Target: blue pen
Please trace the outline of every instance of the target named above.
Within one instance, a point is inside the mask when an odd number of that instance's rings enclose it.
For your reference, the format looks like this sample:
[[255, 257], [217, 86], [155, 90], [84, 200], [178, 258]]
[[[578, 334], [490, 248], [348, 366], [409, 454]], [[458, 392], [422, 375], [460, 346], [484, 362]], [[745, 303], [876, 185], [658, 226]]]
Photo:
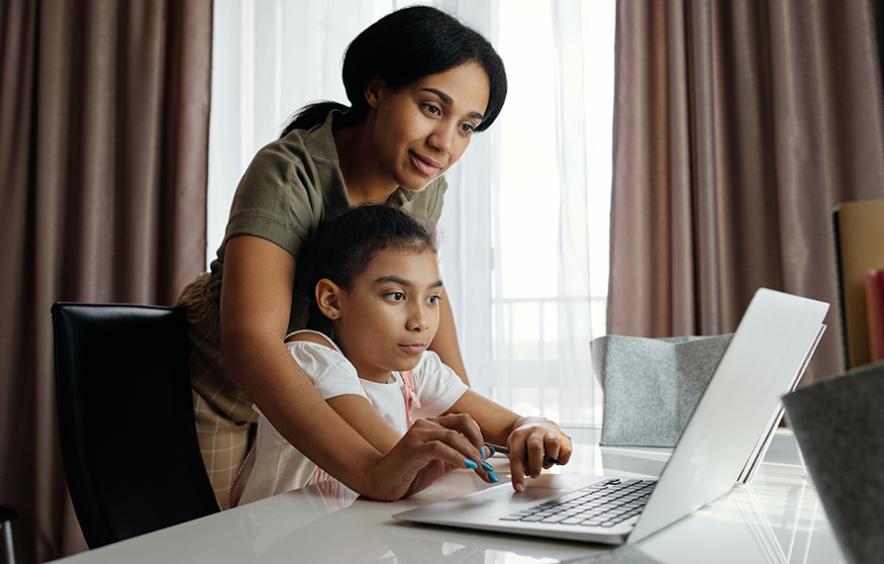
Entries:
[[[507, 446], [498, 445], [485, 442], [485, 446], [490, 448], [497, 452], [504, 454], [510, 454], [510, 450]], [[544, 464], [558, 464], [557, 460], [546, 454], [545, 454], [543, 460]]]

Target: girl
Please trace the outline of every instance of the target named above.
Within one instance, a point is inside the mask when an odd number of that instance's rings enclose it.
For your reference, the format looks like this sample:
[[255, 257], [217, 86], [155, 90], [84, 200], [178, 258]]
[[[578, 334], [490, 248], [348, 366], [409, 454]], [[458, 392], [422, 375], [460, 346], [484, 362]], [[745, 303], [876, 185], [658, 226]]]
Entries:
[[[288, 350], [329, 405], [379, 452], [388, 453], [412, 425], [426, 425], [420, 418], [455, 413], [469, 414], [479, 429], [471, 428], [466, 434], [510, 446], [513, 488], [521, 492], [525, 475], [538, 476], [546, 453], [563, 465], [571, 456], [571, 441], [549, 420], [523, 418], [470, 390], [434, 351], [426, 350], [438, 331], [443, 292], [432, 234], [405, 213], [386, 206], [365, 206], [353, 209], [324, 225], [311, 246], [310, 259], [313, 294], [309, 318], [311, 330], [295, 331], [286, 338]], [[241, 504], [324, 480], [324, 473], [288, 441], [263, 416], [259, 418], [254, 461], [245, 478]], [[497, 482], [498, 478], [483, 457], [464, 456], [470, 445], [468, 438], [452, 431], [452, 443], [462, 442], [461, 450], [441, 442], [436, 445], [441, 463], [426, 473], [431, 480], [450, 467], [474, 468], [486, 481]]]
[[[226, 507], [229, 485], [247, 450], [256, 405], [290, 443], [356, 492], [378, 499], [396, 499], [419, 487], [422, 472], [442, 460], [436, 450], [421, 446], [441, 442], [475, 459], [480, 443], [463, 444], [450, 429], [469, 433], [466, 417], [450, 416], [412, 428], [394, 449], [380, 452], [328, 406], [286, 348], [283, 336], [306, 325], [309, 296], [294, 287], [303, 243], [325, 220], [363, 203], [385, 203], [435, 224], [439, 218], [446, 184], [442, 175], [465, 151], [474, 132], [489, 128], [503, 107], [507, 86], [503, 64], [491, 45], [480, 35], [438, 9], [417, 6], [395, 11], [364, 30], [348, 47], [343, 64], [343, 79], [350, 105], [323, 103], [304, 108], [278, 139], [258, 152], [237, 188], [224, 239], [210, 270], [186, 287], [178, 303], [186, 309], [192, 346], [191, 365], [197, 430], [203, 457], [219, 503]], [[439, 304], [439, 328], [429, 347], [466, 382], [450, 309], [444, 300]]]

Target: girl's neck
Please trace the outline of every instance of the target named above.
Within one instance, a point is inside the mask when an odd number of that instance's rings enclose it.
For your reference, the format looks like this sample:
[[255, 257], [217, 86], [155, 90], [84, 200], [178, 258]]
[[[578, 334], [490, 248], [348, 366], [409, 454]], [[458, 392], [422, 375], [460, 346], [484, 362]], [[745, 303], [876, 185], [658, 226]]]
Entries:
[[380, 370], [376, 368], [365, 365], [357, 359], [355, 359], [348, 354], [347, 349], [343, 343], [336, 337], [335, 342], [338, 346], [344, 356], [351, 364], [356, 369], [358, 378], [378, 383], [393, 383], [395, 379], [390, 371], [386, 370]]
[[396, 190], [398, 186], [383, 167], [378, 159], [371, 141], [371, 132], [374, 126], [375, 116], [371, 112], [362, 123], [356, 126], [335, 130], [333, 134], [340, 166], [351, 205], [356, 206], [367, 204], [383, 204]]

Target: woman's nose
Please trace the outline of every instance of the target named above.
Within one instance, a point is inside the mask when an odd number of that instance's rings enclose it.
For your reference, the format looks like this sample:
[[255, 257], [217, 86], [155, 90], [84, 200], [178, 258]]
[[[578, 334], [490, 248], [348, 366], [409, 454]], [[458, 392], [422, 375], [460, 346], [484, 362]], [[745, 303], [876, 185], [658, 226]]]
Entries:
[[445, 121], [440, 121], [429, 137], [428, 140], [429, 145], [440, 152], [451, 153], [453, 149], [456, 124], [452, 124]]

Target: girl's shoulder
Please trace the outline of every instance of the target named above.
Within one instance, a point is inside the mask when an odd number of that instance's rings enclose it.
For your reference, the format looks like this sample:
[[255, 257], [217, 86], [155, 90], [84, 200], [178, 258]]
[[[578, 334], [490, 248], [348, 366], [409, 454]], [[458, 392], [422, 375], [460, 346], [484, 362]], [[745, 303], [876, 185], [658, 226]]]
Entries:
[[318, 344], [339, 351], [339, 349], [335, 343], [326, 335], [317, 331], [306, 329], [294, 331], [286, 335], [284, 340], [287, 344], [292, 343], [298, 343], [302, 342]]
[[420, 381], [429, 378], [436, 378], [447, 370], [451, 370], [442, 362], [440, 357], [433, 351], [429, 350], [425, 350], [421, 355], [416, 365], [411, 371], [416, 380]]
[[337, 364], [346, 360], [342, 352], [333, 340], [324, 334], [317, 331], [304, 329], [287, 334], [284, 340], [291, 354], [296, 358], [311, 357], [315, 359], [325, 359], [325, 362]]

